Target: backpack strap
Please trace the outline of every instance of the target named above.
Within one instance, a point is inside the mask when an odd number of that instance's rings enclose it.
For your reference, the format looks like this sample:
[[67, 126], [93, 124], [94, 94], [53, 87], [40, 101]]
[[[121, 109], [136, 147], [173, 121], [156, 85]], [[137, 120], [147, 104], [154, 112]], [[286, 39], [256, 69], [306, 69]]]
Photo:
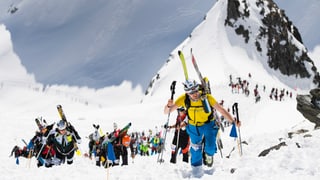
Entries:
[[[194, 107], [192, 106], [191, 105], [191, 101], [187, 93], [185, 95], [185, 100], [184, 100], [186, 111], [187, 116], [190, 121], [190, 117], [188, 111], [188, 110], [190, 107]], [[208, 117], [207, 121], [204, 123], [207, 123], [214, 118], [214, 113], [212, 112], [214, 112], [212, 107], [210, 105], [211, 110], [212, 110], [209, 116]], [[198, 107], [202, 107], [204, 106], [200, 106]]]

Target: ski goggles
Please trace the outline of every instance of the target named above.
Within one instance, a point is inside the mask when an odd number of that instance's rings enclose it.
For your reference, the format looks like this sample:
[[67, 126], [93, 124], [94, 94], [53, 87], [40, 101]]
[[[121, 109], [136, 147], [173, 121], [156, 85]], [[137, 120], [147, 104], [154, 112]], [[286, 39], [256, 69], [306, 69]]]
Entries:
[[186, 94], [194, 94], [198, 92], [199, 90], [199, 86], [193, 86], [195, 87], [190, 88], [184, 92], [188, 93]]
[[194, 90], [190, 92], [187, 93], [191, 95], [198, 93], [200, 91], [198, 90]]

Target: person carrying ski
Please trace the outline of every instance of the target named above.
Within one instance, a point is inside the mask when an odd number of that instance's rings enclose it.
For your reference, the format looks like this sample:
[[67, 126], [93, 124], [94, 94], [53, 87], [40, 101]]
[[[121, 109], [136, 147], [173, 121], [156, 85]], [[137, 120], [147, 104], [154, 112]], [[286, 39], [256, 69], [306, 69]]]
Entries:
[[[216, 138], [219, 128], [216, 124], [214, 117], [211, 113], [206, 113], [202, 102], [203, 97], [201, 97], [201, 93], [200, 86], [195, 80], [186, 80], [183, 84], [184, 86], [185, 94], [183, 94], [174, 101], [170, 98], [164, 108], [164, 113], [167, 114], [177, 109], [182, 106], [186, 107], [187, 111], [188, 121], [186, 128], [188, 135], [189, 133], [190, 139], [191, 165], [193, 173], [199, 173], [203, 172], [202, 165], [203, 161], [202, 154], [203, 137], [205, 139], [204, 146], [205, 157], [206, 165], [210, 167], [213, 165], [213, 156], [217, 151], [216, 142]], [[234, 120], [230, 113], [221, 106], [211, 94], [204, 94], [209, 102], [211, 108], [213, 108], [220, 112], [225, 118], [232, 123], [234, 123]], [[237, 125], [239, 127], [241, 123], [238, 120]], [[187, 103], [189, 98], [189, 106]]]
[[67, 164], [72, 164], [75, 151], [78, 147], [77, 146], [77, 138], [74, 132], [68, 130], [67, 127], [67, 122], [63, 120], [60, 120], [57, 124], [57, 128], [53, 132], [49, 134], [47, 141], [47, 145], [51, 146], [52, 145], [56, 153], [55, 157], [54, 161], [53, 159], [55, 165], [59, 165], [67, 160]]
[[[39, 157], [47, 159], [50, 159], [55, 153], [53, 149], [49, 146], [47, 146], [43, 144], [45, 140], [44, 139], [48, 136], [49, 132], [53, 129], [54, 123], [48, 126], [45, 120], [41, 118], [41, 120], [38, 119], [39, 125], [38, 123], [39, 130], [36, 131], [34, 136], [31, 139], [28, 144], [24, 141], [27, 145], [22, 148], [21, 148], [17, 145], [13, 148], [10, 156], [14, 155], [15, 158], [19, 158], [21, 156], [27, 158], [31, 158], [32, 156]], [[43, 165], [41, 161], [40, 162], [38, 157], [38, 162], [37, 166], [39, 167]], [[51, 167], [49, 164], [45, 167]]]
[[118, 127], [116, 123], [114, 123], [113, 125], [114, 127], [114, 131], [110, 134], [113, 134], [114, 137], [116, 137], [114, 141], [112, 142], [114, 150], [116, 160], [115, 158], [115, 160], [113, 166], [116, 166], [120, 164], [120, 155], [122, 158], [122, 166], [124, 165], [128, 165], [128, 154], [127, 147], [125, 147], [122, 143], [122, 138], [128, 133], [126, 132], [120, 134], [120, 129], [118, 129]]
[[93, 124], [94, 130], [94, 132], [89, 135], [89, 144], [88, 142], [89, 150], [89, 155], [88, 155], [91, 160], [93, 155], [94, 158], [97, 166], [101, 166], [101, 145], [103, 138], [102, 139], [98, 131], [100, 126], [98, 125]]
[[180, 147], [183, 155], [183, 162], [184, 162], [188, 163], [189, 145], [189, 136], [186, 130], [186, 126], [185, 128], [186, 123], [184, 123], [184, 120], [187, 119], [186, 109], [184, 107], [180, 107], [177, 109], [178, 113], [175, 124], [167, 127], [168, 128], [175, 128], [175, 131], [174, 136], [172, 142], [171, 148], [172, 150], [170, 162], [175, 164], [176, 162], [177, 153], [179, 149]]

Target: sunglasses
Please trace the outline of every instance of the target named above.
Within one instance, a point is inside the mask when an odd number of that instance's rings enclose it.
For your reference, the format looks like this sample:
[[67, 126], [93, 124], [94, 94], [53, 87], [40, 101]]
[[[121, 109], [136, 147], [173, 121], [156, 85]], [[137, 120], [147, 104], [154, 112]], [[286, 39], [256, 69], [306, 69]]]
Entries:
[[198, 93], [200, 91], [196, 90], [194, 90], [188, 93], [188, 94], [192, 95]]

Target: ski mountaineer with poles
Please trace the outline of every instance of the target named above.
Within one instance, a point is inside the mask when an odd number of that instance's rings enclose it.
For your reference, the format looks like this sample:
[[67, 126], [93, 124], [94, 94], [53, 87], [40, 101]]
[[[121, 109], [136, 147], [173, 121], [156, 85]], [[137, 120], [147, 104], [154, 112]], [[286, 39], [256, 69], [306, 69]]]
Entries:
[[[212, 111], [208, 113], [205, 112], [204, 106], [202, 102], [202, 89], [200, 89], [200, 84], [194, 80], [188, 79], [183, 83], [185, 94], [180, 95], [175, 101], [170, 98], [164, 108], [164, 113], [167, 114], [172, 112], [176, 110], [181, 106], [186, 108], [187, 112], [188, 120], [186, 128], [187, 132], [190, 137], [190, 146], [192, 174], [197, 177], [201, 177], [203, 174], [202, 164], [203, 162], [202, 156], [203, 138], [205, 139], [204, 145], [205, 159], [207, 166], [212, 167], [213, 163], [213, 156], [217, 151], [216, 142], [216, 138], [219, 128], [215, 121]], [[235, 122], [233, 118], [230, 113], [221, 106], [211, 94], [204, 94], [209, 102], [210, 108], [213, 108], [220, 112], [231, 124]], [[187, 105], [186, 99], [189, 99], [191, 105]], [[238, 127], [241, 125], [240, 121], [236, 121]]]
[[175, 124], [170, 126], [166, 126], [165, 124], [165, 128], [172, 129], [170, 128], [175, 128], [174, 136], [172, 142], [171, 149], [172, 149], [171, 153], [171, 157], [170, 162], [174, 164], [176, 163], [177, 156], [179, 148], [180, 149], [181, 149], [183, 157], [182, 161], [188, 163], [189, 155], [189, 144], [190, 146], [189, 140], [189, 136], [187, 132], [185, 127], [186, 123], [182, 123], [187, 119], [186, 109], [184, 107], [180, 107], [177, 109], [178, 113]]

